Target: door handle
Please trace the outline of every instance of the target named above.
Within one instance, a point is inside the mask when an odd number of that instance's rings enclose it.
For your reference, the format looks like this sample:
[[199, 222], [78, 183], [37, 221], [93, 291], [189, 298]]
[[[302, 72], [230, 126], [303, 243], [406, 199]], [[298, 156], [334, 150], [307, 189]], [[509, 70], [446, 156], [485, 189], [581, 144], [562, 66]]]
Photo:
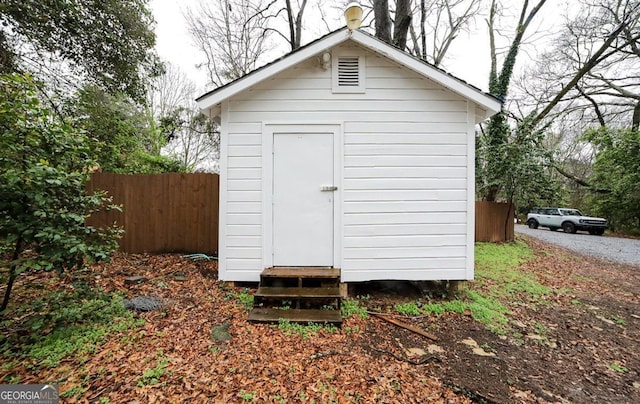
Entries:
[[321, 189], [322, 192], [333, 192], [337, 190], [339, 188], [336, 186], [322, 186]]

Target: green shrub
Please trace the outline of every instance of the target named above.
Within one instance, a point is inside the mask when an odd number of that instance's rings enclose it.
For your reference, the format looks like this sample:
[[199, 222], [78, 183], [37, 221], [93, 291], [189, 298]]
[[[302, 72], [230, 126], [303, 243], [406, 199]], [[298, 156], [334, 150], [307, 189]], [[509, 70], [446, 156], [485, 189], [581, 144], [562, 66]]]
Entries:
[[341, 304], [341, 313], [343, 318], [349, 318], [353, 316], [357, 316], [363, 319], [367, 318], [368, 316], [366, 307], [360, 307], [358, 300], [348, 299], [344, 299]]

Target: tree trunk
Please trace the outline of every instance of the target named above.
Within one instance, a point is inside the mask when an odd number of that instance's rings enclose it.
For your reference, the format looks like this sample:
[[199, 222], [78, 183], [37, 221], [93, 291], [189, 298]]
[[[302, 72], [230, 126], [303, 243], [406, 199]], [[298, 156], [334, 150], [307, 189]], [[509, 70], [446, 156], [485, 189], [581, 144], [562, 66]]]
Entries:
[[499, 187], [494, 185], [494, 186], [489, 187], [485, 195], [484, 200], [490, 202], [495, 202], [497, 198], [498, 190], [499, 192]]
[[9, 301], [13, 285], [15, 280], [17, 276], [15, 263], [18, 259], [22, 250], [23, 241], [21, 236], [19, 237], [15, 245], [14, 250], [11, 261], [9, 273], [9, 278], [4, 296], [2, 303], [0, 307], [0, 314], [7, 308]]
[[391, 43], [391, 20], [389, 14], [388, 0], [374, 0], [373, 3], [374, 14], [375, 24], [375, 36], [380, 39], [388, 43]]
[[393, 40], [393, 44], [402, 50], [405, 50], [407, 39], [409, 26], [410, 26], [412, 17], [411, 10], [411, 0], [397, 0], [395, 19]]
[[293, 12], [290, 0], [285, 1], [286, 5], [286, 9], [289, 28], [289, 40], [292, 51], [296, 49], [296, 40], [295, 36], [296, 32], [294, 25], [294, 21]]
[[300, 48], [301, 44], [302, 29], [303, 19], [303, 14], [308, 0], [303, 0], [298, 13], [296, 17], [295, 24], [295, 42], [293, 45], [293, 50]]
[[504, 240], [505, 242], [510, 241], [514, 241], [509, 238], [509, 230], [508, 232], [510, 221], [513, 222], [514, 218], [515, 209], [512, 200], [512, 195], [508, 203], [508, 206], [506, 218], [504, 224]]
[[640, 125], [640, 100], [636, 105], [634, 109], [632, 120], [632, 124], [631, 129], [635, 131], [637, 131]]

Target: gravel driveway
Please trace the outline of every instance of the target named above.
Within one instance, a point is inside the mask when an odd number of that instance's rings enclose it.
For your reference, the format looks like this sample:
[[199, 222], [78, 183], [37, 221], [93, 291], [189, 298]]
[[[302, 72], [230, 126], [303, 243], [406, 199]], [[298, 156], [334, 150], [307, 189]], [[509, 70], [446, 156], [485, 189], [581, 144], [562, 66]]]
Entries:
[[625, 264], [640, 265], [640, 240], [612, 237], [593, 236], [582, 232], [575, 234], [568, 234], [561, 231], [553, 232], [545, 228], [531, 229], [524, 225], [515, 225], [515, 232], [533, 237], [580, 253]]

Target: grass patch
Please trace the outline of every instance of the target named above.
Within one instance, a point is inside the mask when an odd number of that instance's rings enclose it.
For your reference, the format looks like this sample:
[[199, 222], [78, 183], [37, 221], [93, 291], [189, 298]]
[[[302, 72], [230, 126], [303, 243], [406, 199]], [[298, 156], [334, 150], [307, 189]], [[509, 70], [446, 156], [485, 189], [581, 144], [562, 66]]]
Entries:
[[476, 279], [483, 285], [488, 286], [491, 290], [492, 295], [499, 297], [511, 297], [516, 294], [524, 294], [535, 300], [550, 293], [550, 289], [540, 284], [534, 276], [518, 269], [521, 264], [533, 258], [534, 254], [524, 242], [518, 241], [509, 244], [476, 243], [475, 254]]
[[538, 282], [534, 276], [518, 269], [521, 264], [533, 258], [534, 254], [526, 244], [520, 241], [512, 243], [499, 244], [483, 243], [476, 243], [476, 282], [470, 284], [468, 290], [464, 291], [458, 299], [454, 300], [437, 302], [433, 301], [424, 304], [420, 301], [397, 304], [393, 307], [397, 313], [409, 316], [428, 315], [440, 316], [446, 313], [455, 313], [459, 314], [468, 313], [477, 321], [486, 325], [487, 329], [499, 334], [504, 334], [509, 330], [508, 317], [509, 310], [506, 302], [517, 299], [537, 303], [542, 296], [549, 294], [551, 290]]
[[11, 316], [0, 323], [0, 329], [4, 330], [0, 336], [0, 356], [5, 362], [16, 361], [24, 363], [28, 368], [56, 367], [62, 359], [73, 356], [80, 362], [88, 359], [105, 340], [108, 335], [140, 326], [145, 320], [135, 320], [132, 313], [124, 308], [121, 296], [108, 294], [85, 287], [77, 287], [73, 292], [61, 291], [46, 292], [41, 296], [29, 302], [16, 306]]
[[287, 335], [300, 335], [303, 339], [307, 339], [318, 334], [318, 332], [324, 329], [326, 332], [333, 333], [338, 332], [339, 329], [335, 326], [330, 324], [310, 323], [306, 324], [293, 323], [288, 320], [284, 319], [280, 319], [278, 323], [278, 329], [282, 331]]
[[424, 314], [416, 302], [409, 302], [407, 303], [398, 304], [394, 305], [394, 309], [400, 314], [408, 316], [418, 316]]
[[253, 309], [254, 297], [250, 292], [250, 288], [246, 288], [240, 293], [234, 291], [227, 293], [225, 297], [228, 299], [233, 299], [237, 300], [239, 305], [246, 311]]
[[169, 364], [169, 360], [163, 354], [162, 350], [158, 350], [156, 356], [157, 362], [155, 367], [147, 369], [142, 376], [138, 378], [137, 386], [139, 387], [156, 385], [160, 383], [160, 379], [166, 374], [166, 368]]
[[358, 300], [350, 299], [344, 299], [341, 304], [341, 313], [343, 318], [349, 318], [355, 316], [365, 319], [368, 318], [367, 310], [366, 307], [361, 307]]
[[629, 371], [629, 369], [627, 367], [614, 363], [610, 365], [610, 369], [616, 372], [621, 373], [628, 373]]

